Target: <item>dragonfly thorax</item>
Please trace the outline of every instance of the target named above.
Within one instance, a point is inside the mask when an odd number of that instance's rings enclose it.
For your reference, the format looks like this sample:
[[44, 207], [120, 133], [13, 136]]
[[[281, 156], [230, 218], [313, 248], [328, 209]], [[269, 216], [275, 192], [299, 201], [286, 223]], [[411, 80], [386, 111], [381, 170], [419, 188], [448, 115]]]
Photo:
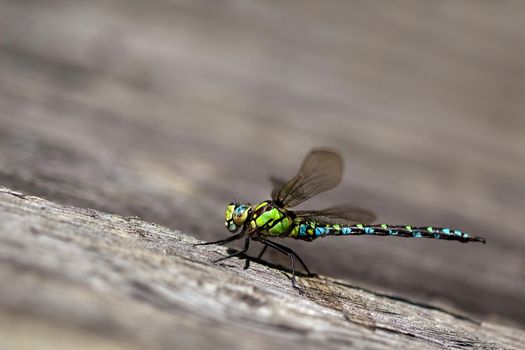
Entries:
[[242, 226], [251, 219], [252, 213], [252, 209], [249, 204], [231, 203], [227, 206], [225, 213], [225, 225], [230, 232], [235, 232]]
[[256, 206], [251, 217], [250, 224], [252, 230], [256, 235], [265, 236], [283, 236], [287, 234], [291, 227], [293, 219], [288, 211], [280, 207], [272, 201], [264, 201]]

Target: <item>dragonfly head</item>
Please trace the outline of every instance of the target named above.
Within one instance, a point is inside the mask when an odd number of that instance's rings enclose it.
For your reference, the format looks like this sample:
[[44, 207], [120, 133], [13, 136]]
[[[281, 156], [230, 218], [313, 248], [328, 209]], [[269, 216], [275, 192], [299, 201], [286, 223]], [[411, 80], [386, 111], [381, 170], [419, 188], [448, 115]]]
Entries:
[[231, 203], [227, 207], [225, 213], [225, 225], [229, 231], [233, 233], [237, 231], [241, 226], [251, 218], [252, 213], [252, 209], [249, 204]]

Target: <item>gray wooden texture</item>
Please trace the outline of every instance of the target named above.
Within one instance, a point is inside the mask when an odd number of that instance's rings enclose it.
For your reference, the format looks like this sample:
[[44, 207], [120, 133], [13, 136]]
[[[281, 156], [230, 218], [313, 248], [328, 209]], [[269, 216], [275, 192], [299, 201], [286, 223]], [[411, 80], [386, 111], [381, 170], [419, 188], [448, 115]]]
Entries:
[[152, 223], [88, 209], [61, 205], [0, 187], [0, 280], [0, 348], [7, 349], [259, 349], [346, 349], [350, 347], [368, 349], [436, 349], [444, 347], [478, 349], [519, 349], [525, 342], [525, 332], [515, 329], [467, 318], [461, 315], [355, 287], [346, 282], [327, 277], [298, 279], [305, 292], [303, 297], [293, 290], [285, 272], [269, 266], [253, 263], [250, 270], [243, 270], [244, 262], [236, 258], [222, 265], [212, 265], [211, 260], [226, 254], [226, 248], [214, 246], [192, 247], [199, 241], [194, 238]]
[[[348, 280], [353, 284], [451, 308], [458, 308], [481, 318], [523, 326], [525, 322], [525, 218], [523, 214], [525, 194], [525, 39], [525, 3], [521, 1], [129, 1], [118, 0], [68, 1], [0, 1], [0, 185], [62, 203], [129, 216], [135, 215], [206, 240], [227, 236], [222, 222], [224, 205], [231, 200], [257, 202], [270, 196], [269, 175], [291, 177], [310, 148], [321, 145], [339, 148], [346, 162], [344, 181], [337, 189], [313, 199], [303, 207], [315, 209], [346, 201], [375, 210], [381, 222], [455, 227], [487, 238], [487, 245], [435, 241], [362, 237], [345, 239], [327, 238], [312, 243], [290, 242], [315, 272]], [[275, 253], [268, 260], [285, 262]]]

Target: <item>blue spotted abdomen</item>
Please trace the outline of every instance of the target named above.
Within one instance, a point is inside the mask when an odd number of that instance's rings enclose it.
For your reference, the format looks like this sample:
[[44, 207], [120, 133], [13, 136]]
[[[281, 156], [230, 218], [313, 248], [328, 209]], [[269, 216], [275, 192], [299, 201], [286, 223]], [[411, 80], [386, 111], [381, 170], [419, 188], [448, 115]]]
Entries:
[[472, 236], [465, 232], [442, 227], [431, 227], [433, 226], [419, 227], [381, 224], [369, 225], [356, 224], [351, 226], [339, 225], [322, 225], [314, 221], [304, 221], [297, 219], [296, 220], [289, 236], [296, 239], [306, 240], [310, 240], [331, 235], [343, 236], [362, 235], [369, 235], [392, 236], [416, 238], [427, 238], [451, 240], [455, 240], [463, 242], [478, 241], [485, 243], [485, 239], [478, 237]]

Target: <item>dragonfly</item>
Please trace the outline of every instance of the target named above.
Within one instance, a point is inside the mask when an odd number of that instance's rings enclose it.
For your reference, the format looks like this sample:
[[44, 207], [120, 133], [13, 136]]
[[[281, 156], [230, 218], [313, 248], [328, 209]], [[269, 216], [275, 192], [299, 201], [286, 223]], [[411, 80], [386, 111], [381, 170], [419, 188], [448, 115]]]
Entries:
[[288, 256], [291, 267], [291, 280], [293, 288], [300, 290], [296, 284], [295, 260], [296, 258], [309, 275], [312, 275], [303, 260], [291, 249], [272, 240], [278, 238], [288, 238], [310, 242], [322, 237], [331, 236], [352, 236], [363, 235], [437, 239], [464, 242], [487, 242], [484, 238], [470, 235], [462, 231], [445, 227], [401, 225], [379, 224], [371, 224], [377, 217], [372, 211], [346, 204], [336, 206], [322, 210], [295, 211], [291, 209], [320, 193], [336, 187], [342, 181], [343, 167], [343, 159], [336, 150], [318, 148], [310, 151], [305, 158], [298, 173], [287, 182], [272, 177], [273, 188], [271, 198], [255, 205], [233, 202], [228, 204], [225, 211], [225, 226], [233, 235], [217, 241], [198, 244], [197, 245], [219, 244], [220, 245], [244, 238], [244, 246], [241, 250], [214, 261], [214, 263], [245, 254], [249, 248], [250, 241], [256, 241], [265, 245], [256, 259], [260, 260], [268, 247], [272, 248]]

